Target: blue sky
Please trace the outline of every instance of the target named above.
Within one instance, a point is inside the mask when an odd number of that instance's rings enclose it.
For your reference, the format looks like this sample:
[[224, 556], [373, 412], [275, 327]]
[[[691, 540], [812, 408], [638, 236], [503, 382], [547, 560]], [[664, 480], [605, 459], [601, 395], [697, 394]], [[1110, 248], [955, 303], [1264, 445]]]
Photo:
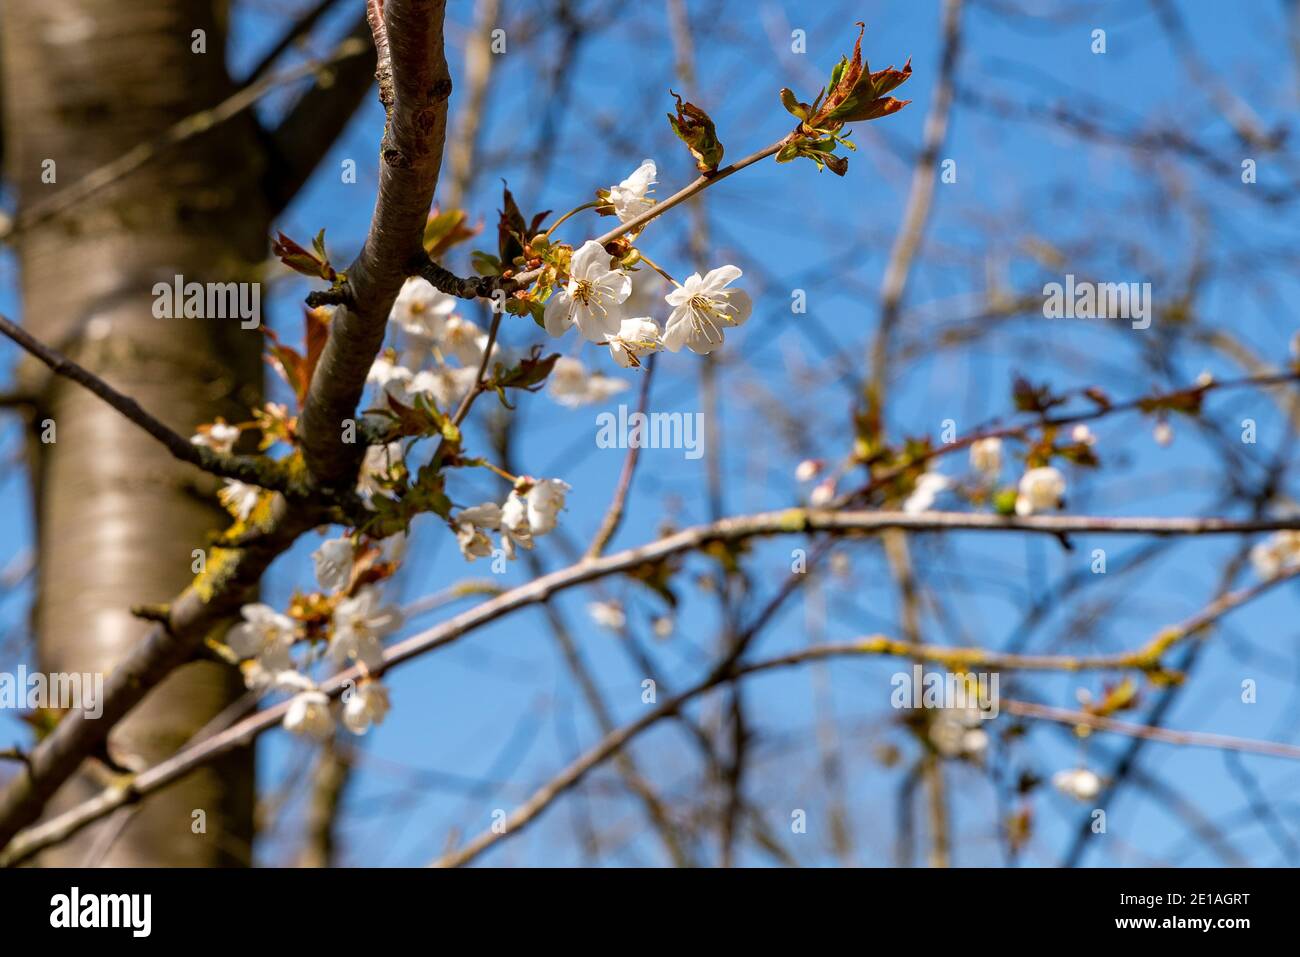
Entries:
[[[901, 215], [939, 63], [937, 3], [688, 3], [696, 30], [697, 83], [681, 85], [663, 4], [644, 3], [584, 16], [593, 33], [560, 65], [558, 28], [536, 19], [544, 5], [506, 1], [507, 53], [497, 59], [482, 138], [484, 166], [465, 206], [487, 229], [448, 263], [464, 274], [470, 248], [489, 247], [504, 178], [526, 212], [571, 209], [651, 156], [658, 161], [661, 197], [692, 177], [690, 159], [666, 126], [670, 86], [710, 110], [731, 160], [778, 139], [791, 125], [776, 95], [786, 85], [808, 100], [865, 19], [864, 54], [876, 69], [912, 57], [913, 77], [897, 94], [914, 102], [900, 114], [859, 129], [847, 177], [766, 161], [705, 192], [712, 265], [736, 263], [755, 302], [753, 320], [727, 336], [718, 375], [726, 511], [737, 514], [797, 504], [808, 495], [792, 474], [802, 456], [840, 457], [850, 444], [853, 389], [878, 319], [880, 280]], [[1156, 322], [1145, 333], [1111, 322], [1014, 316], [985, 338], [954, 348], [943, 339], [997, 274], [1006, 289], [1032, 293], [1067, 271], [1152, 284], [1157, 309], [1178, 299], [1192, 251], [1205, 247], [1212, 268], [1195, 304], [1204, 327], [1230, 330], [1270, 363], [1283, 363], [1294, 326], [1296, 220], [1248, 191], [1285, 188], [1296, 169], [1260, 153], [1255, 187], [1167, 153], [1144, 157], [1043, 123], [1002, 117], [959, 96], [941, 157], [956, 160], [957, 182], [938, 185], [925, 245], [908, 287], [891, 387], [891, 433], [934, 437], [949, 417], [961, 432], [1008, 412], [1014, 372], [1063, 389], [1097, 384], [1117, 399], [1239, 368]], [[511, 616], [391, 675], [393, 714], [367, 738], [342, 828], [345, 864], [419, 864], [444, 849], [451, 833], [477, 834], [596, 738], [596, 728], [537, 609]], [[1113, 131], [1179, 129], [1233, 169], [1250, 156], [1188, 76], [1144, 3], [1023, 4], [1066, 14], [1049, 18], [1008, 17], [988, 1], [966, 7], [959, 89], [1039, 110], [1062, 104]], [[1113, 570], [1143, 539], [1079, 537], [1069, 553], [1049, 538], [963, 535], [912, 539], [913, 559], [943, 613], [924, 617], [926, 641], [1007, 647], [1033, 600], [1086, 568], [1093, 548], [1105, 548]], [[1296, 741], [1296, 589], [1286, 585], [1228, 619], [1213, 635], [1166, 722], [1170, 727]], [[1090, 654], [1133, 648], [1205, 605], [1237, 540], [1177, 541], [1133, 573], [1100, 575], [1028, 633], [1024, 651]], [[1170, 448], [1156, 446], [1149, 421], [1126, 415], [1096, 424], [1101, 473], [1070, 472], [1069, 510], [1104, 515], [1242, 514], [1242, 505], [1222, 501], [1223, 450], [1183, 421]], [[757, 677], [745, 687], [756, 737], [749, 796], [803, 864], [832, 864], [815, 732], [813, 670]], [[897, 660], [839, 660], [827, 668], [858, 864], [891, 863], [899, 783], [917, 748], [889, 705], [890, 676], [906, 666]], [[1300, 771], [1292, 762], [1151, 744], [1141, 766], [1200, 808], [1253, 864], [1294, 863]], [[1200, 56], [1270, 126], [1294, 117], [1297, 66], [1287, 50], [1278, 3], [1179, 3]], [[623, 452], [595, 447], [596, 413], [634, 400], [635, 388], [607, 404], [566, 411], [542, 393], [520, 401], [516, 457], [522, 471], [566, 479], [574, 488], [561, 528], [579, 550], [596, 531], [623, 462]], [[588, 825], [610, 838], [608, 863], [661, 863], [663, 853], [609, 769], [482, 859], [485, 864], [582, 864], [580, 835]], [[879, 547], [868, 540], [841, 546], [850, 570], [819, 582], [817, 602], [793, 599], [757, 645], [756, 656], [898, 627], [898, 606]], [[324, 226], [336, 261], [351, 258], [363, 236], [371, 207], [382, 111], [370, 98], [278, 228], [303, 240]], [[677, 689], [703, 673], [717, 644], [717, 601], [690, 583], [715, 566], [694, 558], [684, 568], [674, 636], [654, 639], [648, 621], [666, 611], [659, 599], [631, 581], [610, 582], [602, 594], [623, 599], [633, 631]], [[1130, 784], [1085, 864], [1218, 863], [1159, 799]], [[652, 540], [663, 526], [706, 521], [705, 465], [675, 450], [646, 451], [614, 549]], [[1037, 723], [1013, 741], [995, 721], [990, 766], [1049, 775], [1081, 761], [1103, 771], [1127, 740], [1104, 734], [1079, 742], [1059, 726]], [[579, 589], [556, 600], [619, 723], [640, 715], [642, 674], [584, 607], [598, 595]], [[1008, 807], [986, 768], [949, 762], [957, 864], [1002, 864], [996, 820]], [[445, 529], [423, 521], [392, 594], [407, 602], [467, 577], [492, 577], [482, 562], [466, 567]], [[681, 731], [666, 724], [639, 739], [633, 754], [670, 806], [694, 797], [701, 774], [698, 752]], [[1234, 450], [1256, 477], [1287, 435], [1268, 396], [1239, 392], [1210, 400], [1208, 415], [1231, 433], [1245, 416], [1258, 420], [1259, 443]], [[1023, 862], [1057, 864], [1085, 809], [1045, 786], [1033, 795], [1035, 834]], [[701, 411], [697, 356], [661, 355], [650, 404], [655, 411]], [[749, 620], [787, 573], [796, 539], [757, 543], [745, 560], [752, 588], [740, 611]], [[692, 270], [687, 214], [677, 209], [644, 233], [644, 249], [679, 278]], [[1103, 676], [1004, 678], [1003, 693], [1072, 708], [1078, 687], [1098, 692]], [[31, 541], [24, 479], [10, 471], [0, 511], [1, 565]], [[239, 70], [278, 34], [277, 17], [237, 4], [231, 58]], [[301, 778], [307, 751], [277, 731], [262, 740], [259, 761], [265, 787]], [[309, 583], [311, 539], [277, 561], [265, 589], [272, 605]], [[299, 826], [292, 800], [258, 853], [266, 864], [290, 859]], [[293, 333], [305, 285], [285, 280], [269, 296], [271, 323]], [[450, 3], [448, 61], [459, 80], [470, 4]], [[451, 496], [465, 506], [502, 492], [484, 477], [455, 477]], [[546, 142], [538, 140], [553, 70], [570, 89]], [[0, 258], [0, 310], [19, 317], [13, 257]], [[555, 346], [610, 374], [629, 375], [571, 336]], [[588, 214], [567, 222], [560, 237], [576, 243], [609, 224]], [[502, 333], [510, 346], [541, 341], [541, 331], [522, 319]], [[0, 605], [7, 623], [21, 624], [30, 594], [19, 589]], [[1248, 812], [1253, 779], [1278, 816], [1263, 823]], [[535, 553], [549, 569], [571, 560], [554, 536]], [[9, 458], [21, 453], [20, 427], [5, 420], [0, 439]], [[791, 810], [808, 810], [809, 834], [788, 834]], [[1156, 202], [1157, 186], [1192, 197], [1187, 206]], [[1258, 681], [1258, 704], [1240, 703], [1241, 680]], [[794, 289], [807, 291], [808, 315], [790, 313]], [[356, 160], [358, 183], [340, 182], [340, 163]], [[791, 53], [789, 35], [806, 30], [806, 54]], [[716, 717], [716, 697], [691, 712], [706, 722]], [[1092, 53], [1092, 30], [1106, 30], [1106, 53]], [[878, 760], [886, 744], [904, 756], [894, 767]], [[469, 446], [487, 451], [487, 436], [472, 426]], [[437, 613], [408, 624], [406, 634], [437, 622]], [[940, 468], [958, 476], [965, 462], [955, 455]], [[770, 862], [750, 845], [740, 862]], [[522, 562], [502, 582], [525, 581]]]

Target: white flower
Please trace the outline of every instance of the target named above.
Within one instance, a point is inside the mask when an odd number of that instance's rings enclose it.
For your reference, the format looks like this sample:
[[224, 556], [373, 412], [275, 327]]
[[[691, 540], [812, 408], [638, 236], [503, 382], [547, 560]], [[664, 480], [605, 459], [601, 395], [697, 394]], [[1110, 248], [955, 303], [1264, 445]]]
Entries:
[[459, 522], [455, 528], [455, 532], [458, 544], [464, 557], [471, 562], [480, 557], [489, 557], [492, 553], [492, 543], [485, 533], [470, 522]]
[[609, 201], [620, 221], [626, 223], [654, 205], [654, 200], [648, 197], [651, 188], [657, 181], [657, 168], [653, 160], [645, 159], [639, 167], [628, 177], [608, 190]]
[[463, 366], [478, 368], [488, 343], [488, 334], [473, 322], [453, 315], [446, 320], [438, 340], [439, 347], [444, 354], [453, 357]]
[[407, 387], [409, 393], [423, 393], [431, 397], [438, 408], [447, 411], [452, 410], [473, 387], [477, 381], [477, 367], [453, 368], [445, 365], [432, 370], [425, 370], [416, 374]]
[[655, 617], [652, 621], [652, 630], [657, 639], [664, 640], [672, 635], [675, 626], [673, 617], [666, 615]]
[[412, 371], [404, 366], [398, 364], [392, 359], [382, 353], [374, 361], [367, 375], [367, 382], [376, 384], [383, 388], [395, 379], [403, 381], [409, 381], [412, 375]]
[[259, 487], [251, 485], [232, 479], [225, 479], [225, 486], [217, 492], [218, 498], [222, 505], [233, 515], [241, 521], [246, 521], [259, 500], [261, 491]]
[[795, 473], [795, 478], [799, 483], [810, 481], [819, 474], [824, 466], [824, 461], [817, 459], [805, 459], [800, 462], [796, 468]]
[[1097, 439], [1086, 424], [1081, 423], [1076, 425], [1072, 431], [1071, 435], [1073, 442], [1090, 446], [1095, 445]]
[[342, 713], [342, 722], [349, 731], [357, 735], [365, 734], [371, 726], [381, 724], [390, 709], [390, 702], [387, 689], [376, 681], [365, 681], [346, 695]]
[[501, 509], [500, 530], [501, 545], [508, 560], [514, 560], [516, 556], [516, 546], [529, 550], [533, 548], [532, 532], [529, 526], [526, 500], [516, 491], [512, 490]]
[[612, 359], [625, 369], [641, 365], [641, 356], [662, 349], [658, 324], [647, 315], [633, 319], [624, 319], [618, 330], [618, 335], [609, 339], [609, 354]]
[[425, 339], [437, 338], [447, 317], [456, 309], [457, 301], [454, 297], [441, 293], [423, 278], [413, 277], [407, 279], [393, 305], [390, 318], [409, 334]]
[[556, 361], [548, 380], [548, 392], [557, 403], [568, 408], [576, 408], [583, 405], [602, 402], [628, 388], [628, 382], [599, 374], [589, 374], [585, 366], [578, 360], [568, 357], [562, 357]]
[[561, 337], [575, 321], [585, 339], [594, 342], [601, 342], [619, 331], [622, 315], [621, 305], [631, 292], [631, 279], [624, 271], [610, 268], [610, 256], [599, 243], [589, 240], [571, 256], [569, 281], [563, 288], [556, 291], [546, 303], [544, 317], [545, 330], [553, 337]]
[[664, 347], [676, 353], [684, 345], [698, 354], [707, 354], [723, 343], [723, 327], [742, 325], [749, 317], [752, 307], [749, 295], [742, 290], [725, 288], [743, 274], [734, 264], [711, 270], [703, 278], [697, 273], [692, 274], [682, 286], [675, 288], [664, 297], [674, 308], [667, 321], [663, 341]]
[[291, 668], [272, 671], [268, 669], [258, 660], [254, 660], [245, 666], [245, 682], [248, 689], [264, 693], [272, 690], [289, 691], [296, 693], [306, 690], [313, 690], [317, 687], [309, 677]]
[[564, 508], [566, 494], [571, 488], [566, 482], [556, 479], [541, 479], [535, 481], [525, 496], [529, 529], [535, 535], [547, 534], [556, 527], [558, 512]]
[[1163, 447], [1167, 447], [1172, 443], [1174, 436], [1174, 432], [1172, 426], [1166, 421], [1159, 421], [1155, 427], [1153, 435], [1154, 439], [1159, 446]]
[[1053, 784], [1059, 791], [1079, 801], [1090, 801], [1100, 793], [1102, 786], [1102, 782], [1099, 776], [1088, 768], [1063, 769], [1055, 773], [1052, 779]]
[[903, 503], [903, 511], [910, 514], [928, 511], [933, 507], [936, 497], [950, 486], [950, 479], [936, 472], [924, 472], [917, 480], [913, 491]]
[[513, 531], [528, 531], [528, 524], [527, 505], [525, 499], [516, 490], [512, 490], [501, 509], [500, 524], [501, 528]]
[[355, 549], [351, 540], [347, 538], [326, 540], [312, 555], [317, 582], [321, 588], [328, 592], [337, 591], [346, 588], [350, 580]]
[[1264, 541], [1257, 544], [1250, 550], [1250, 558], [1258, 575], [1264, 579], [1271, 579], [1283, 572], [1300, 565], [1300, 530], [1280, 530]]
[[209, 426], [201, 426], [198, 433], [191, 437], [192, 444], [207, 447], [218, 453], [229, 454], [232, 450], [241, 433], [240, 427], [218, 420]]
[[604, 402], [627, 389], [629, 385], [626, 381], [597, 373], [588, 378], [586, 397], [588, 403], [597, 404]]
[[626, 615], [620, 603], [616, 599], [600, 602], [592, 602], [588, 604], [587, 609], [590, 616], [595, 623], [610, 630], [617, 631], [621, 630], [626, 624]]
[[1064, 477], [1056, 468], [1048, 466], [1028, 470], [1020, 479], [1015, 506], [1016, 515], [1027, 516], [1038, 512], [1059, 508], [1066, 487]]
[[457, 523], [468, 523], [480, 528], [495, 530], [501, 525], [502, 509], [494, 502], [485, 502], [477, 506], [460, 510], [454, 518]]
[[947, 757], [964, 757], [980, 760], [988, 746], [988, 734], [978, 727], [982, 720], [978, 708], [946, 708], [936, 713], [928, 728], [929, 739], [939, 753]]
[[1002, 461], [1002, 440], [997, 437], [987, 437], [973, 442], [970, 448], [970, 463], [973, 470], [987, 479], [995, 481], [1001, 471]]
[[374, 669], [382, 663], [381, 637], [401, 624], [401, 613], [394, 607], [381, 605], [378, 590], [372, 586], [365, 586], [354, 595], [339, 602], [335, 607], [332, 619], [332, 635], [329, 645], [330, 655], [341, 664], [353, 659], [361, 661], [367, 668]]
[[291, 701], [283, 721], [284, 728], [293, 733], [320, 739], [327, 737], [333, 730], [333, 722], [329, 712], [329, 701], [324, 693], [317, 691], [308, 691], [296, 695]]
[[578, 360], [570, 357], [561, 357], [556, 361], [548, 378], [548, 391], [554, 400], [569, 407], [576, 407], [584, 402], [587, 390], [588, 373], [584, 364]]
[[239, 659], [256, 659], [259, 667], [270, 673], [293, 669], [290, 651], [296, 636], [296, 626], [293, 620], [261, 602], [242, 606], [241, 613], [244, 620], [230, 628], [226, 637], [226, 644]]
[[400, 442], [394, 442], [384, 445], [374, 445], [367, 448], [362, 464], [356, 492], [365, 498], [369, 498], [376, 494], [388, 494], [381, 481], [390, 476], [391, 471], [403, 462], [403, 450]]
[[817, 484], [810, 493], [809, 504], [816, 508], [825, 507], [833, 501], [836, 493], [836, 479], [832, 476]]

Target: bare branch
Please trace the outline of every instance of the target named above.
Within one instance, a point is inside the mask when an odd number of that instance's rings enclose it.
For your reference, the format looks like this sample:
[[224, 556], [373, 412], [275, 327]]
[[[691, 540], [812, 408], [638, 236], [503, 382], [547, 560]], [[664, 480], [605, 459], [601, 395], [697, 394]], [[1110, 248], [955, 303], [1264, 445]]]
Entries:
[[55, 372], [82, 386], [105, 402], [162, 444], [175, 458], [218, 476], [235, 479], [267, 489], [293, 495], [305, 495], [305, 490], [289, 479], [271, 460], [258, 456], [245, 456], [219, 453], [208, 447], [195, 444], [170, 428], [144, 409], [133, 399], [116, 390], [101, 378], [37, 339], [5, 316], [0, 315], [0, 331]]

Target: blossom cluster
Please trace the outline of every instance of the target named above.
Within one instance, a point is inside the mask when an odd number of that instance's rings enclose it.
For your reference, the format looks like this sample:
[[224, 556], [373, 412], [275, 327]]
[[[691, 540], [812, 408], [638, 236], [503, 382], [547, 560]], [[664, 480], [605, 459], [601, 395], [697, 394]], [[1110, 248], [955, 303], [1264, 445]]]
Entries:
[[511, 561], [517, 556], [517, 548], [532, 549], [534, 537], [553, 531], [557, 525], [559, 511], [563, 509], [569, 484], [557, 479], [537, 479], [521, 478], [502, 504], [489, 501], [458, 511], [452, 519], [458, 543], [465, 558], [470, 561], [492, 555], [493, 547], [487, 532], [497, 532], [503, 554]]
[[[591, 239], [571, 253], [564, 279], [544, 302], [543, 325], [548, 334], [558, 339], [575, 325], [585, 340], [608, 346], [614, 362], [625, 368], [639, 365], [639, 357], [663, 348], [675, 353], [684, 347], [698, 354], [708, 354], [723, 344], [725, 329], [743, 324], [749, 318], [753, 305], [747, 293], [730, 285], [743, 274], [737, 266], [725, 265], [702, 274], [694, 273], [663, 297], [671, 309], [662, 329], [650, 315], [631, 315], [626, 307], [633, 294], [633, 272], [599, 243]], [[653, 160], [645, 160], [628, 178], [596, 194], [604, 204], [600, 210], [610, 212], [627, 223], [653, 207], [655, 201], [651, 196], [658, 170]]]
[[295, 601], [289, 615], [260, 602], [245, 605], [241, 611], [242, 620], [228, 631], [225, 644], [234, 658], [240, 661], [248, 688], [264, 692], [285, 691], [294, 694], [283, 721], [287, 730], [320, 738], [333, 733], [334, 721], [330, 700], [308, 673], [315, 657], [313, 650], [296, 660], [294, 650], [323, 638], [327, 658], [339, 667], [360, 665], [364, 678], [344, 692], [338, 714], [345, 729], [363, 735], [371, 726], [382, 722], [390, 707], [387, 689], [371, 674], [383, 666], [382, 639], [402, 624], [401, 611], [384, 603], [376, 584], [360, 584], [356, 572], [359, 551], [350, 537], [325, 541], [312, 555], [317, 582], [324, 592]]

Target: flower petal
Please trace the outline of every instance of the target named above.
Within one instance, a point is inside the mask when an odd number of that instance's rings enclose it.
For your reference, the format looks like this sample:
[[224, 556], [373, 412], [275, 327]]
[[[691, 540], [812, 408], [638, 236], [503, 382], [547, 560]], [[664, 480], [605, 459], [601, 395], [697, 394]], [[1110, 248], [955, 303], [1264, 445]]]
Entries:
[[723, 311], [732, 325], [738, 326], [743, 324], [750, 317], [752, 310], [752, 300], [747, 292], [737, 289], [729, 291]]
[[544, 327], [548, 334], [555, 338], [561, 338], [573, 323], [573, 301], [565, 292], [561, 291], [554, 294], [546, 303], [544, 314]]
[[733, 265], [724, 265], [708, 272], [703, 279], [701, 291], [709, 293], [717, 292], [738, 278], [744, 273], [739, 268]]

